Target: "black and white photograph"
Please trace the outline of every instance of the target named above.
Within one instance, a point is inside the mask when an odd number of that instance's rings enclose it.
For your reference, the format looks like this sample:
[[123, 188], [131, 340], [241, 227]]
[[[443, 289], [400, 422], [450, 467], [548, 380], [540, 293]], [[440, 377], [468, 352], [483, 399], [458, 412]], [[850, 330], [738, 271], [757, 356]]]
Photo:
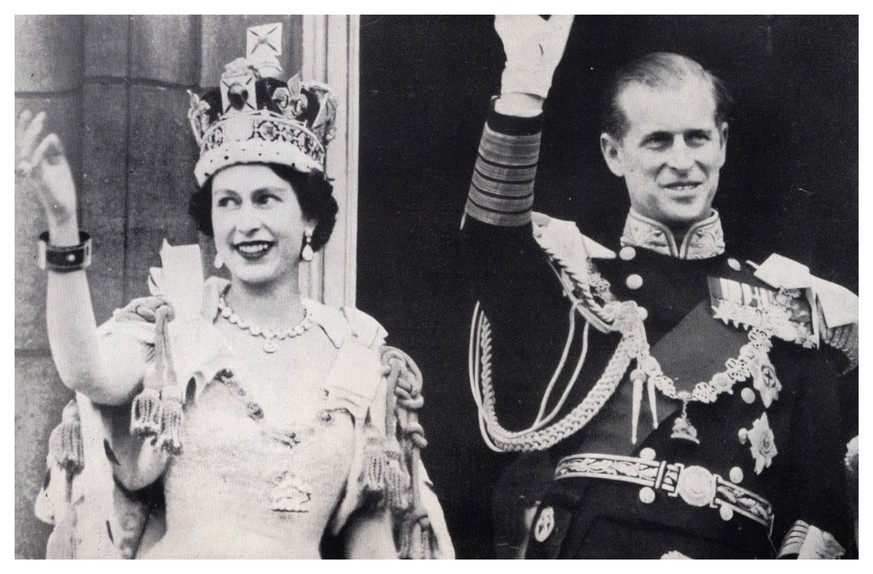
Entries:
[[859, 538], [859, 13], [840, 13], [829, 14], [197, 15], [14, 15], [14, 214], [14, 558], [19, 559], [859, 559]]

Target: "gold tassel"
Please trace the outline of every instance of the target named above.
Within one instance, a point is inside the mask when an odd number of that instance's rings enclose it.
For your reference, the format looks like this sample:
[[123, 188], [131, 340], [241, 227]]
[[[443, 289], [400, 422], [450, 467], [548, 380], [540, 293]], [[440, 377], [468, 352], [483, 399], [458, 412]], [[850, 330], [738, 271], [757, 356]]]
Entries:
[[386, 454], [385, 441], [372, 426], [368, 425], [365, 429], [366, 438], [363, 453], [362, 491], [367, 495], [376, 496], [381, 500], [384, 496], [385, 490], [385, 481], [388, 467], [390, 463]]
[[429, 560], [435, 558], [433, 549], [434, 545], [432, 532], [428, 521], [425, 519], [424, 523], [420, 523], [421, 532], [420, 537], [420, 542], [417, 559]]
[[166, 324], [169, 312], [168, 307], [164, 306], [155, 310], [155, 324], [154, 367], [145, 371], [143, 391], [135, 397], [132, 404], [131, 421], [131, 433], [138, 436], [153, 436], [158, 437], [162, 434], [163, 412], [163, 405], [161, 399], [161, 391], [164, 386], [167, 365], [166, 338]]
[[400, 542], [399, 546], [398, 557], [402, 559], [411, 559], [412, 557], [414, 544], [413, 539], [417, 521], [409, 520], [402, 525], [400, 535]]
[[402, 462], [402, 454], [400, 450], [396, 448], [390, 448], [385, 450], [386, 465], [383, 480], [388, 506], [393, 512], [398, 513], [405, 511], [409, 507], [411, 500], [409, 476]]
[[181, 454], [182, 448], [183, 403], [184, 399], [182, 391], [178, 385], [172, 354], [169, 343], [169, 334], [167, 328], [167, 322], [171, 319], [168, 308], [164, 307], [158, 310], [156, 314], [156, 336], [155, 343], [156, 367], [161, 380], [161, 427], [159, 441], [162, 449], [174, 455]]
[[162, 449], [174, 455], [182, 454], [182, 441], [183, 411], [181, 401], [175, 400], [165, 400], [162, 404], [162, 429], [160, 437], [160, 444]]
[[56, 460], [58, 465], [64, 468], [71, 476], [80, 472], [84, 466], [83, 446], [80, 417], [77, 402], [73, 399], [64, 407], [61, 422], [51, 433], [49, 441], [49, 447], [50, 455]]
[[131, 408], [131, 421], [130, 432], [135, 435], [140, 436], [156, 436], [161, 433], [162, 417], [162, 408], [160, 397], [160, 392], [157, 388], [146, 386], [141, 393], [134, 398]]
[[416, 552], [415, 559], [429, 560], [434, 558], [432, 533], [427, 515], [425, 515], [417, 521], [419, 529]]
[[411, 516], [404, 524], [400, 536], [400, 549], [398, 554], [401, 559], [430, 559], [434, 558], [433, 541], [429, 521], [426, 514], [422, 514], [417, 516]]

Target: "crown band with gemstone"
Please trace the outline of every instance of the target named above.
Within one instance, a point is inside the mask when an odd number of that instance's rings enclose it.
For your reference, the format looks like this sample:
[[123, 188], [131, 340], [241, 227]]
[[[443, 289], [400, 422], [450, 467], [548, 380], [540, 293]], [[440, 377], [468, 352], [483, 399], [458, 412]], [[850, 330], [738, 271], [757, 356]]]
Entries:
[[195, 176], [200, 187], [219, 170], [230, 165], [245, 163], [278, 163], [289, 166], [303, 172], [324, 171], [325, 149], [317, 135], [298, 122], [262, 109], [257, 112], [236, 114], [216, 122], [204, 134], [200, 151], [200, 158], [195, 167]]

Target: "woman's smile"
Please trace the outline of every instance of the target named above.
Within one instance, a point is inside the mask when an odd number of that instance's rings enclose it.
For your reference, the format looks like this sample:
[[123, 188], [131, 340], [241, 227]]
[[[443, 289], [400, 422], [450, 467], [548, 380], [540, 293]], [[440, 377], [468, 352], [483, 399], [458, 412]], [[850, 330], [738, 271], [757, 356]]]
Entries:
[[212, 224], [217, 250], [235, 281], [251, 284], [283, 283], [288, 282], [296, 285], [298, 265], [308, 222], [303, 214], [296, 194], [290, 182], [282, 178], [266, 165], [254, 164], [242, 164], [226, 168], [214, 176], [212, 187]]
[[257, 241], [247, 241], [236, 243], [233, 248], [244, 258], [248, 260], [258, 260], [264, 257], [268, 254], [275, 244], [276, 242], [259, 240]]

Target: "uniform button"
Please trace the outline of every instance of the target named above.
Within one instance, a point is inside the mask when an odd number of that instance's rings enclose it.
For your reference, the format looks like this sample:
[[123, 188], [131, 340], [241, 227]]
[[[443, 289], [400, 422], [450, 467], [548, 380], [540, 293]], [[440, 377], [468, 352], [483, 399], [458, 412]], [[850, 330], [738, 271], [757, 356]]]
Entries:
[[636, 290], [642, 287], [643, 283], [643, 279], [640, 275], [636, 274], [630, 274], [626, 279], [626, 286], [632, 290]]
[[730, 521], [734, 514], [734, 510], [726, 505], [722, 505], [719, 510], [721, 518], [725, 521]]
[[655, 499], [655, 494], [654, 490], [650, 487], [643, 487], [639, 492], [639, 500], [645, 504], [651, 504]]
[[619, 251], [619, 256], [622, 260], [629, 261], [635, 258], [636, 254], [635, 248], [631, 246], [625, 246]]
[[737, 259], [733, 258], [728, 258], [727, 262], [730, 268], [736, 271], [740, 271], [741, 269], [741, 265], [739, 261]]
[[738, 484], [743, 480], [743, 470], [739, 467], [735, 466], [730, 469], [729, 476], [730, 479], [733, 483]]
[[639, 457], [644, 460], [650, 461], [655, 459], [656, 454], [655, 450], [649, 447], [646, 447], [640, 451]]
[[741, 390], [741, 395], [742, 399], [748, 404], [754, 403], [755, 399], [755, 392], [751, 388], [747, 387]]
[[535, 526], [534, 527], [534, 537], [539, 542], [544, 542], [550, 535], [554, 529], [555, 525], [555, 515], [552, 507], [545, 507], [542, 510]]

